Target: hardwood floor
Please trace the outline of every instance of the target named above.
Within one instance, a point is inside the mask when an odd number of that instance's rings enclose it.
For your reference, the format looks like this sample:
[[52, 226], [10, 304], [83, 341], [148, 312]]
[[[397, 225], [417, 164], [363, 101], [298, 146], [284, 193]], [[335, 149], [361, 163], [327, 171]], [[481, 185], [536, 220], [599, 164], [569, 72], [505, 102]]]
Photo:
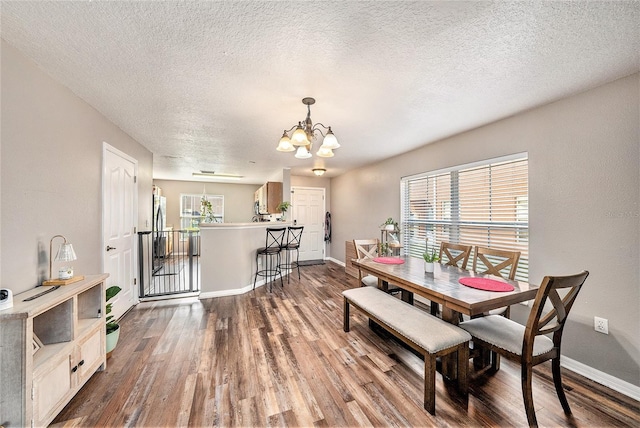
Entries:
[[[342, 331], [342, 290], [358, 286], [357, 280], [345, 274], [342, 266], [329, 262], [323, 265], [301, 267], [302, 279], [292, 276], [290, 284], [274, 286], [271, 294], [263, 287], [244, 295], [203, 300], [185, 299], [140, 304], [122, 319], [120, 341], [104, 372], [96, 373], [53, 423], [58, 426], [306, 426], [526, 426], [518, 367], [503, 358], [500, 371], [493, 374], [471, 372], [469, 397], [466, 401], [457, 395], [454, 385], [449, 385], [436, 375], [436, 416], [423, 409], [423, 362], [389, 338], [380, 336], [368, 328], [367, 318], [352, 310], [351, 333]], [[539, 426], [640, 426], [640, 410], [638, 402], [568, 371], [562, 370], [573, 417], [566, 417], [555, 394], [549, 365], [540, 365], [534, 377], [534, 399]]]

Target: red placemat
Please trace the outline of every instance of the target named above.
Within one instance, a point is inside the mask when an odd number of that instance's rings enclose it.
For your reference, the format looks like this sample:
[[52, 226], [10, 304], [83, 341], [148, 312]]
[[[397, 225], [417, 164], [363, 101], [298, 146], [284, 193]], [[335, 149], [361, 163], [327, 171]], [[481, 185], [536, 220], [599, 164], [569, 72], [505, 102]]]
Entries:
[[459, 279], [459, 283], [466, 286], [478, 289], [489, 291], [506, 292], [514, 290], [514, 286], [510, 284], [500, 281], [487, 278], [471, 277], [464, 277]]
[[394, 257], [377, 257], [372, 260], [375, 262], [385, 264], [403, 264], [404, 260], [400, 258]]

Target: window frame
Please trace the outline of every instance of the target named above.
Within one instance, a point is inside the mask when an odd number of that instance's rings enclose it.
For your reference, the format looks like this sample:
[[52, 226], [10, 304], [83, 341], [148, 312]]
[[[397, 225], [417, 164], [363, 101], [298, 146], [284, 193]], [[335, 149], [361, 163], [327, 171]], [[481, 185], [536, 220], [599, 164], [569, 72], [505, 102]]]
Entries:
[[[528, 220], [529, 194], [528, 184], [529, 166], [528, 152], [523, 152], [450, 167], [402, 177], [400, 183], [401, 212], [400, 221], [403, 232], [402, 241], [404, 255], [420, 258], [425, 249], [438, 251], [441, 240], [468, 245], [479, 245], [493, 248], [521, 250], [521, 256], [516, 275], [517, 280], [528, 281], [529, 224]], [[475, 205], [473, 197], [480, 197], [486, 204]], [[489, 177], [488, 184], [480, 181], [485, 175]], [[425, 194], [424, 199], [417, 197], [423, 190]], [[512, 168], [511, 175], [502, 170]], [[496, 175], [495, 185], [493, 179]]]
[[[181, 230], [198, 229], [200, 224], [203, 220], [203, 216], [201, 212], [201, 200], [203, 197], [210, 201], [214, 207], [214, 217], [217, 222], [224, 223], [224, 195], [214, 194], [203, 194], [181, 193], [180, 196], [180, 220]], [[185, 198], [191, 198], [191, 214], [186, 214], [185, 211], [187, 210]], [[213, 204], [215, 200], [220, 200], [220, 204]], [[195, 206], [199, 208], [196, 212], [192, 207]], [[189, 221], [189, 226], [185, 226], [185, 221]]]

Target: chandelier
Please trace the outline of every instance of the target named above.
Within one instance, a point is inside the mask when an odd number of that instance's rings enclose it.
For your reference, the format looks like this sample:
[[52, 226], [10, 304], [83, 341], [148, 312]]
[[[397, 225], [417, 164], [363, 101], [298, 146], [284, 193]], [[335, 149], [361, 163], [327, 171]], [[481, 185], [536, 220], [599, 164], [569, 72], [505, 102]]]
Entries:
[[[307, 159], [312, 157], [311, 151], [313, 142], [316, 138], [316, 132], [320, 133], [323, 137], [322, 144], [316, 153], [319, 157], [329, 158], [334, 156], [333, 150], [340, 147], [337, 140], [330, 127], [325, 126], [321, 123], [313, 124], [310, 115], [310, 105], [315, 104], [315, 99], [310, 97], [302, 98], [302, 103], [306, 105], [308, 110], [306, 119], [293, 126], [289, 129], [284, 131], [276, 150], [283, 152], [296, 152], [295, 157], [299, 159]], [[289, 136], [290, 131], [293, 131], [290, 138]], [[325, 134], [321, 128], [325, 129]]]

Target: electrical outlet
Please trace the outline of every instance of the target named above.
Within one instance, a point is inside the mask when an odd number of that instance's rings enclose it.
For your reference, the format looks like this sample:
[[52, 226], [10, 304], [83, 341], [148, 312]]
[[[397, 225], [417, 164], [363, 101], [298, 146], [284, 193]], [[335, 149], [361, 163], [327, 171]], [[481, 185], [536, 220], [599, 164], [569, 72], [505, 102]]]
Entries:
[[608, 334], [608, 320], [606, 319], [595, 316], [594, 319], [594, 330], [601, 333], [606, 334]]

